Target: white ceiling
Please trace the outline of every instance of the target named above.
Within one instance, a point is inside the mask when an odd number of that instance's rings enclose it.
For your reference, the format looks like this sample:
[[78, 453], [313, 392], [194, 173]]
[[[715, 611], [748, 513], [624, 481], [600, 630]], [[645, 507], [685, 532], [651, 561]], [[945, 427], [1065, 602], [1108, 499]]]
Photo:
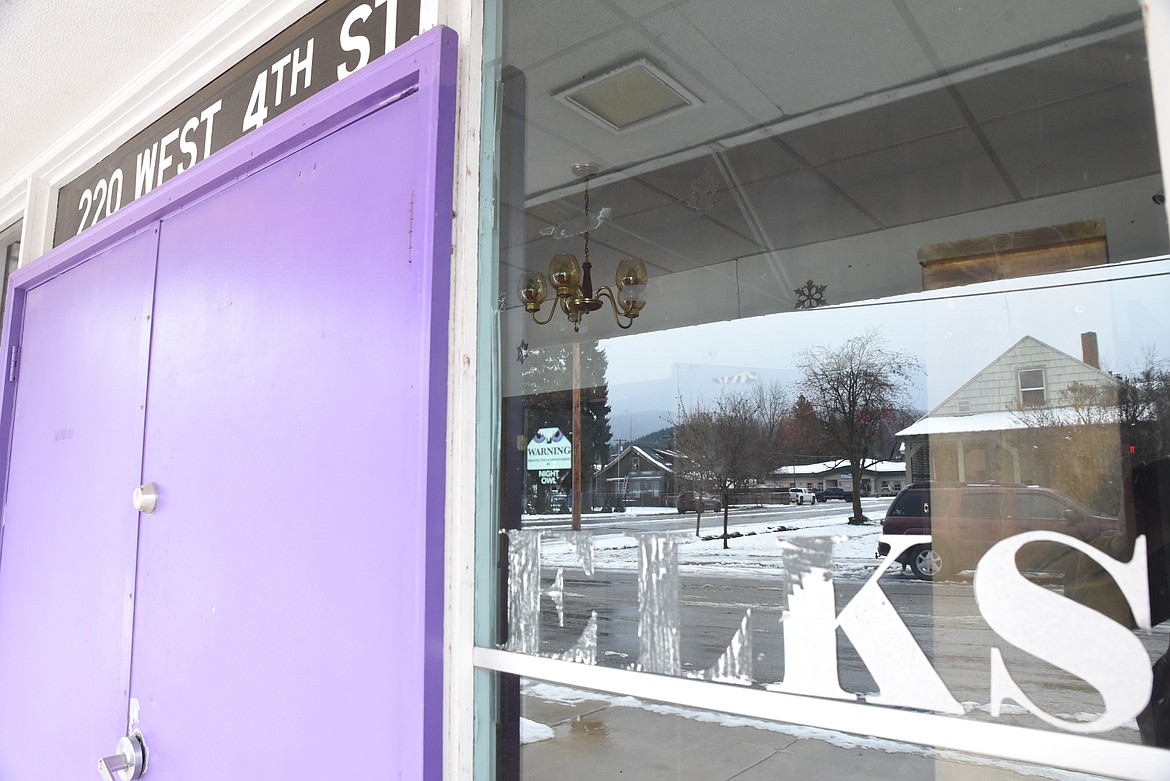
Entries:
[[[581, 214], [581, 185], [570, 170], [573, 162], [594, 161], [602, 170], [593, 183], [593, 208], [610, 207], [613, 219], [592, 233], [600, 259], [632, 254], [644, 258], [657, 275], [1082, 191], [1159, 173], [1140, 7], [1134, 0], [983, 0], [884, 0], [860, 3], [837, 0], [709, 2], [705, 0], [558, 0], [511, 0], [505, 5], [504, 60], [526, 101], [507, 113], [508, 133], [525, 133], [523, 185], [506, 198], [524, 218], [504, 239], [512, 264], [537, 267], [566, 245], [539, 233]], [[647, 58], [702, 101], [682, 114], [614, 132], [553, 97], [575, 84], [637, 58]], [[1150, 246], [1164, 245], [1165, 230], [1150, 203]], [[1102, 216], [1087, 203], [1078, 219]]]
[[[918, 293], [923, 289], [919, 252], [925, 246], [1095, 220], [1107, 226], [1109, 262], [1151, 257], [1169, 251], [1166, 210], [1152, 199], [1162, 187], [1141, 8], [1136, 0], [740, 0], [505, 0], [503, 29], [503, 98], [500, 196], [501, 294], [515, 338], [536, 345], [574, 339], [572, 329], [532, 327], [515, 294], [523, 270], [544, 270], [555, 253], [582, 254], [583, 185], [572, 164], [593, 161], [601, 171], [591, 182], [590, 247], [594, 284], [607, 284], [620, 257], [641, 257], [649, 268], [648, 302], [636, 324], [639, 333], [794, 310], [806, 283], [826, 283], [825, 300], [834, 305]], [[621, 131], [610, 130], [556, 97], [570, 88], [639, 58], [650, 62], [700, 100], [698, 105]], [[587, 324], [591, 340], [620, 335], [612, 320], [599, 315]], [[596, 225], [599, 208], [609, 208], [609, 219]]]
[[0, 74], [4, 74], [0, 94], [0, 185], [19, 175], [24, 167], [163, 54], [225, 0], [14, 0], [0, 0]]
[[[987, 0], [978, 4], [947, 0], [883, 0], [863, 4], [841, 0], [805, 0], [799, 3], [761, 0], [716, 3], [700, 0], [650, 3], [640, 0], [512, 0], [505, 3], [504, 58], [527, 78], [530, 158], [528, 192], [541, 192], [569, 179], [565, 165], [556, 173], [532, 162], [533, 142], [564, 155], [588, 153], [609, 170], [723, 137], [735, 132], [813, 113], [980, 65], [989, 68], [1005, 58], [1011, 64], [1045, 44], [1073, 41], [1093, 32], [1140, 25], [1140, 8], [1134, 0], [1099, 0], [1071, 4], [1064, 0]], [[579, 127], [580, 115], [562, 103], [543, 98], [638, 56], [654, 62], [704, 102], [700, 109], [686, 113], [685, 121], [653, 123], [618, 135], [599, 126]], [[1064, 80], [1099, 69], [1099, 61], [1086, 61]], [[1081, 81], [1064, 87], [1081, 93], [1096, 85]], [[1117, 64], [1096, 76], [1097, 80], [1116, 78]], [[1003, 95], [995, 95], [995, 110], [1011, 110]], [[1145, 64], [1133, 62], [1121, 78], [1131, 78]], [[1019, 98], [1029, 102], [1042, 90], [1033, 90]]]
[[[954, 0], [804, 0], [800, 3], [771, 0], [506, 0], [505, 62], [523, 73], [528, 101], [522, 122], [527, 137], [517, 242], [527, 245], [522, 256], [544, 259], [556, 246], [537, 231], [580, 214], [580, 188], [569, 165], [586, 160], [601, 164], [594, 204], [613, 208], [613, 220], [594, 235], [599, 255], [635, 254], [645, 258], [658, 273], [683, 270], [789, 247], [813, 244], [1158, 173], [1138, 4], [1133, 0], [987, 0], [977, 3]], [[163, 54], [226, 0], [0, 0], [0, 187]], [[552, 97], [568, 87], [637, 57], [648, 58], [702, 101], [684, 114], [615, 134]]]

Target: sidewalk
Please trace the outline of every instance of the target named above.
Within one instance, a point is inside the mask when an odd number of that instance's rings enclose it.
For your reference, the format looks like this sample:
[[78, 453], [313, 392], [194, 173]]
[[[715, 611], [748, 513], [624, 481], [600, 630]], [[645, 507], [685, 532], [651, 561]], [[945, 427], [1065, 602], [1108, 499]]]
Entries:
[[859, 739], [855, 743], [886, 743], [889, 750], [859, 744], [848, 748], [835, 744], [852, 742], [848, 735], [833, 740], [794, 736], [751, 726], [709, 722], [596, 700], [584, 700], [571, 704], [551, 701], [527, 694], [523, 698], [524, 717], [534, 722], [532, 733], [549, 734], [537, 724], [551, 727], [553, 737], [522, 746], [523, 781], [598, 781], [625, 779], [644, 781], [769, 781], [788, 778], [803, 781], [835, 781], [839, 779], [897, 779], [901, 781], [1001, 781], [1042, 778], [1087, 780], [1095, 776], [974, 758], [968, 761], [951, 753], [931, 756], [929, 750], [890, 742]]

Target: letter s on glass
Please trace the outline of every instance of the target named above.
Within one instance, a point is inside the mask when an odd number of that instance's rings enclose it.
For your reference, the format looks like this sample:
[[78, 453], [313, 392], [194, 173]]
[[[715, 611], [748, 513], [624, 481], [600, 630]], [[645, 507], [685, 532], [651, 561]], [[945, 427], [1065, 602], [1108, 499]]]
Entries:
[[1048, 714], [1025, 695], [1007, 669], [999, 648], [992, 647], [990, 678], [992, 716], [998, 716], [1001, 703], [1010, 698], [1047, 723], [1074, 732], [1089, 733], [1106, 731], [1125, 724], [1142, 710], [1150, 697], [1152, 678], [1149, 657], [1141, 641], [1125, 627], [1097, 611], [1027, 580], [1016, 567], [1015, 558], [1021, 547], [1030, 542], [1054, 542], [1073, 548], [1088, 556], [1107, 571], [1123, 593], [1140, 628], [1150, 629], [1150, 611], [1146, 567], [1146, 541], [1143, 536], [1136, 539], [1132, 560], [1122, 563], [1079, 539], [1050, 531], [1032, 531], [1002, 540], [986, 553], [975, 570], [974, 589], [979, 608], [988, 625], [1005, 641], [1084, 680], [1100, 693], [1105, 703], [1101, 717], [1089, 722], [1073, 722]]

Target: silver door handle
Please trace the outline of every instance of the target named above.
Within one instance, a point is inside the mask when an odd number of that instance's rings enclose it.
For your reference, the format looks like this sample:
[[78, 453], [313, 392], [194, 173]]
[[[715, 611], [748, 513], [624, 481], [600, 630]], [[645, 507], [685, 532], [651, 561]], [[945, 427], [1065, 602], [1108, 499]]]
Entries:
[[157, 485], [152, 482], [140, 486], [134, 489], [132, 502], [135, 510], [148, 515], [153, 514], [156, 509], [159, 495]]
[[102, 781], [132, 781], [141, 777], [146, 771], [147, 752], [141, 733], [136, 730], [130, 735], [122, 737], [118, 742], [115, 755], [99, 759], [98, 768]]

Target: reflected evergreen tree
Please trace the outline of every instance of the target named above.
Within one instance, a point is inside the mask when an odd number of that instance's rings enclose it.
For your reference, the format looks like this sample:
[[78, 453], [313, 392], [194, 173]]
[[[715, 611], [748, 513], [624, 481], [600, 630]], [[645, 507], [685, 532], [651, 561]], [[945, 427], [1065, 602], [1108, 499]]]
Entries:
[[781, 440], [784, 451], [789, 454], [787, 466], [828, 460], [839, 456], [826, 434], [815, 411], [807, 398], [800, 393], [783, 420]]
[[1117, 393], [1118, 417], [1121, 430], [1121, 441], [1126, 467], [1143, 462], [1148, 462], [1164, 455], [1170, 455], [1170, 373], [1156, 355], [1151, 353], [1147, 355], [1145, 365], [1132, 375], [1119, 377]]
[[668, 426], [645, 435], [634, 440], [633, 444], [646, 448], [658, 450], [667, 450], [672, 447], [675, 430], [673, 426]]
[[875, 451], [879, 454], [886, 454], [882, 457], [889, 460], [901, 460], [898, 450], [901, 444], [895, 435], [900, 431], [907, 428], [925, 416], [926, 412], [910, 405], [892, 409], [887, 419], [883, 421], [885, 427]]
[[[530, 438], [541, 428], [556, 427], [570, 437], [574, 447], [578, 446], [578, 432], [573, 431], [573, 407], [572, 394], [574, 345], [567, 344], [528, 348], [521, 377], [524, 393], [525, 435]], [[598, 468], [609, 461], [610, 428], [607, 379], [608, 359], [603, 349], [595, 342], [580, 342], [582, 440], [581, 462], [582, 468], [583, 508], [589, 509], [594, 477]], [[531, 502], [534, 512], [548, 512], [557, 508], [549, 506], [550, 487], [533, 480], [531, 472], [525, 478], [536, 483], [536, 492]], [[571, 475], [566, 473], [563, 484], [557, 488], [567, 494], [571, 486]]]

